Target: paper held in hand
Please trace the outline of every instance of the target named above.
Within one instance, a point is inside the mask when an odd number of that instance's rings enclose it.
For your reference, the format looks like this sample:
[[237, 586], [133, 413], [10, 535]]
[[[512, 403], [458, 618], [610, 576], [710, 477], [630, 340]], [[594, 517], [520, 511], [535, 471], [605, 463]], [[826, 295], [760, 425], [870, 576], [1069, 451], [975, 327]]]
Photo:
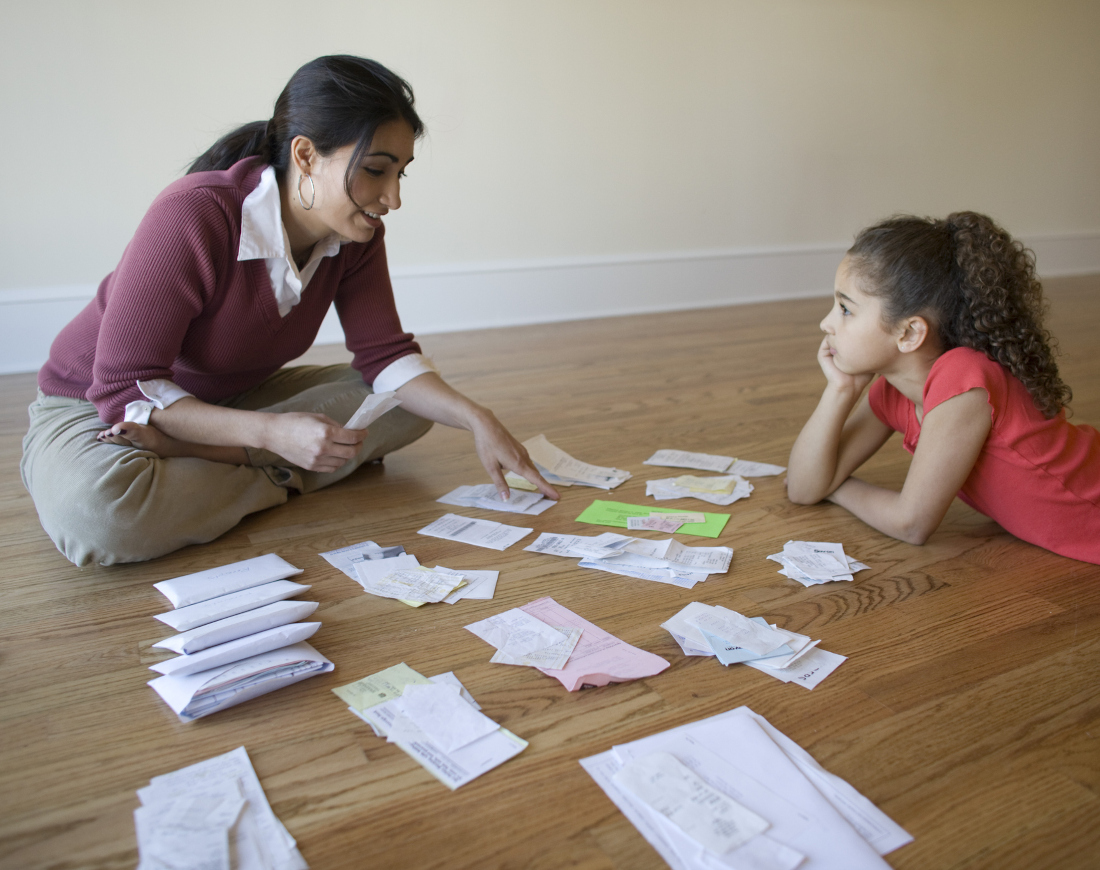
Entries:
[[357, 430], [366, 428], [377, 419], [390, 410], [402, 404], [400, 399], [395, 398], [395, 392], [391, 391], [369, 394], [362, 404], [353, 414], [343, 428]]

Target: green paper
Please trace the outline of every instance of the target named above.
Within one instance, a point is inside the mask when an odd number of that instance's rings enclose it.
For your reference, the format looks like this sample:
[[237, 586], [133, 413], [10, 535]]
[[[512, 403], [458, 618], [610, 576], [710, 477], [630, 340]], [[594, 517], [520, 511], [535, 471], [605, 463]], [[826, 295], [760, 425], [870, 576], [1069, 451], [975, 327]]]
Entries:
[[[607, 501], [597, 499], [576, 518], [577, 522], [623, 528], [627, 528], [627, 517], [645, 517], [653, 513], [684, 513], [683, 509], [661, 508]], [[718, 538], [730, 518], [730, 514], [704, 513], [705, 522], [685, 524], [680, 527], [677, 533], [712, 538]]]

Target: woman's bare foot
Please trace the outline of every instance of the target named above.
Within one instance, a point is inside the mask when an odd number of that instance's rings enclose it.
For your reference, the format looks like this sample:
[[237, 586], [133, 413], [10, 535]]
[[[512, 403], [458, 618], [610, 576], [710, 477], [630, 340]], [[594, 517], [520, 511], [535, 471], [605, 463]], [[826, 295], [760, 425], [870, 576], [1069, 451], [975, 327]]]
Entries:
[[151, 452], [162, 458], [194, 455], [185, 449], [190, 446], [167, 435], [151, 425], [128, 422], [121, 422], [98, 434], [96, 439], [100, 442], [133, 447]]

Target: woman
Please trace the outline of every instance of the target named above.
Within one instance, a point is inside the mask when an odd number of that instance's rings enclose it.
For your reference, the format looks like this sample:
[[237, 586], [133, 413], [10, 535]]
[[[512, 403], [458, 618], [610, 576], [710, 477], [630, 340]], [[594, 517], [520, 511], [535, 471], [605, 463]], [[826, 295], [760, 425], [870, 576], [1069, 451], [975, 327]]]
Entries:
[[[271, 120], [247, 125], [221, 139], [155, 200], [114, 272], [104, 279], [94, 299], [58, 336], [40, 376], [20, 470], [45, 528], [61, 552], [77, 565], [141, 561], [218, 537], [249, 513], [286, 502], [289, 489], [307, 493], [340, 480], [359, 466], [418, 439], [436, 422], [471, 430], [479, 458], [502, 494], [508, 493], [502, 472], [515, 470], [553, 499], [558, 495], [536, 472], [524, 449], [489, 412], [445, 384], [409, 333], [401, 331], [388, 276], [381, 217], [400, 206], [399, 186], [422, 128], [408, 83], [374, 61], [345, 55], [319, 58], [298, 70], [281, 93]], [[353, 359], [351, 366], [280, 368], [310, 347], [331, 302], [336, 306]], [[370, 392], [395, 390], [402, 403], [363, 431], [342, 427]]]

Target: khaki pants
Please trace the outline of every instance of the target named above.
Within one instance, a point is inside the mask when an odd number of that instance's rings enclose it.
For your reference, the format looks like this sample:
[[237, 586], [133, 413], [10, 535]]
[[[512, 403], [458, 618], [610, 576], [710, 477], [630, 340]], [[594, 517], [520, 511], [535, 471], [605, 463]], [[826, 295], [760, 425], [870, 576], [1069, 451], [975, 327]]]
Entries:
[[[78, 566], [94, 563], [106, 565], [152, 559], [191, 544], [210, 542], [235, 526], [247, 514], [285, 503], [289, 488], [308, 493], [341, 480], [363, 464], [415, 441], [430, 429], [432, 424], [397, 407], [373, 422], [356, 458], [330, 474], [299, 469], [267, 451], [248, 449], [251, 466], [239, 466], [193, 458], [161, 458], [148, 451], [98, 442], [95, 435], [105, 427], [90, 401], [40, 395], [29, 408], [30, 428], [24, 440], [21, 473], [45, 530], [63, 555]], [[280, 370], [256, 388], [219, 403], [228, 407], [275, 412], [300, 411], [322, 413], [343, 424], [371, 391], [358, 372], [345, 365], [321, 367], [305, 366]]]

